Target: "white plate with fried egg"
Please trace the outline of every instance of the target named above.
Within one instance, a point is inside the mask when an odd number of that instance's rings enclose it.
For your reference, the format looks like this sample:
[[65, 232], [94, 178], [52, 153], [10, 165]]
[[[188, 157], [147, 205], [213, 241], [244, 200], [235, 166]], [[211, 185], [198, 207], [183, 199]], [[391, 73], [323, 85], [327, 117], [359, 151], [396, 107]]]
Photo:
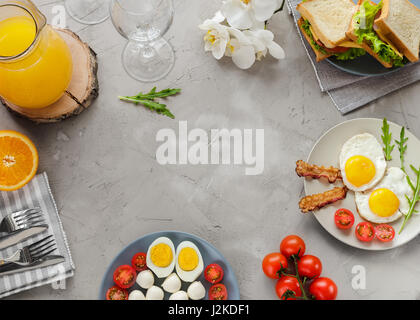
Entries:
[[[401, 171], [400, 154], [396, 145], [391, 154], [392, 160], [386, 161], [382, 150], [383, 146], [381, 138], [383, 119], [364, 118], [346, 121], [330, 129], [317, 141], [308, 158], [307, 163], [328, 167], [333, 166], [340, 169], [344, 180], [337, 180], [333, 185], [324, 179], [305, 179], [304, 186], [306, 195], [322, 193], [336, 186], [343, 186], [343, 182], [349, 189], [345, 199], [326, 206], [313, 213], [324, 229], [337, 239], [353, 247], [368, 250], [385, 250], [394, 248], [404, 244], [416, 237], [420, 232], [420, 215], [414, 214], [408, 222], [401, 234], [398, 233], [403, 222], [403, 215], [407, 208], [405, 194], [411, 194], [405, 178], [405, 174]], [[375, 239], [370, 242], [360, 242], [354, 234], [355, 226], [362, 221], [369, 221], [373, 223], [386, 223], [392, 226], [396, 233], [393, 241], [386, 243], [381, 242]], [[420, 141], [406, 129], [406, 137], [408, 137], [407, 148], [405, 155], [405, 163], [407, 168], [411, 164], [418, 168], [420, 164]], [[334, 221], [334, 213], [341, 207], [352, 211], [355, 218], [354, 226], [348, 230], [342, 230], [337, 228]], [[401, 126], [388, 121], [393, 142], [400, 137]], [[414, 182], [416, 180], [410, 169], [408, 173]]]

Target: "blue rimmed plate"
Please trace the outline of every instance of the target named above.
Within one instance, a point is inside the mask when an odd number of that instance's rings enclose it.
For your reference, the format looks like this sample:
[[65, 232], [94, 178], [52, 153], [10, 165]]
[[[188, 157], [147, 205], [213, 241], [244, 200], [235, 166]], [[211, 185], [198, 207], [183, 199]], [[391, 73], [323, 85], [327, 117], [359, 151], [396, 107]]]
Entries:
[[[113, 278], [113, 273], [117, 267], [121, 265], [130, 264], [132, 257], [139, 252], [146, 252], [150, 244], [156, 239], [160, 237], [167, 237], [173, 241], [175, 248], [183, 241], [190, 241], [197, 245], [203, 258], [205, 266], [214, 263], [220, 264], [224, 271], [224, 277], [222, 282], [227, 288], [229, 300], [240, 300], [239, 287], [233, 270], [228, 262], [220, 252], [212, 245], [203, 239], [191, 234], [175, 231], [163, 231], [146, 235], [136, 240], [123, 249], [110, 264], [103, 278], [99, 293], [99, 299], [104, 301], [107, 290], [114, 285]], [[205, 287], [207, 292], [211, 285], [204, 278], [203, 273], [197, 280], [201, 281]], [[137, 289], [145, 293], [147, 293], [136, 284], [132, 289]], [[156, 279], [157, 286], [160, 286], [164, 279]], [[188, 284], [183, 282], [182, 290], [186, 291]], [[168, 299], [169, 294], [165, 293], [165, 299]], [[205, 299], [208, 299], [207, 294]]]

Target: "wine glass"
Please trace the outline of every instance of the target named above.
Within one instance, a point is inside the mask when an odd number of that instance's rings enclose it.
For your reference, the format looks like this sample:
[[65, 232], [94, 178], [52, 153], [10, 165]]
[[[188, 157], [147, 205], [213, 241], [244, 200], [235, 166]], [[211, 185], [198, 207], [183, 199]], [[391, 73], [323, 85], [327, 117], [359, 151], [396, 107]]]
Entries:
[[172, 22], [174, 13], [173, 0], [112, 0], [110, 7], [111, 18], [115, 27], [120, 34], [128, 40], [122, 55], [123, 66], [128, 74], [135, 79], [144, 82], [152, 82], [164, 78], [172, 69], [175, 61], [175, 57], [173, 49], [169, 43], [162, 37], [169, 28]]
[[66, 0], [65, 3], [66, 9], [69, 14], [72, 18], [80, 23], [89, 25], [98, 24], [108, 19], [109, 15], [109, 0]]

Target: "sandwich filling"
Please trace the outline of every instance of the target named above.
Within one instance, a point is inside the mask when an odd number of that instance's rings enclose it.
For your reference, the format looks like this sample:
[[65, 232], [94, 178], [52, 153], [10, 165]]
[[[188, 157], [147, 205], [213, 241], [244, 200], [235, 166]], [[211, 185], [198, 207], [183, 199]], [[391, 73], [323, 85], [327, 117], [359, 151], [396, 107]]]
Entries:
[[350, 41], [346, 41], [342, 43], [338, 46], [334, 48], [329, 48], [325, 47], [316, 35], [313, 30], [310, 23], [307, 19], [303, 19], [303, 22], [301, 26], [303, 30], [308, 36], [311, 41], [311, 45], [317, 50], [322, 53], [326, 55], [331, 55], [335, 56], [339, 60], [352, 60], [366, 54], [366, 51], [357, 44]]
[[397, 51], [394, 45], [387, 40], [385, 36], [381, 35], [380, 31], [375, 29], [374, 20], [380, 12], [383, 5], [382, 1], [376, 5], [368, 0], [365, 0], [360, 7], [360, 10], [354, 15], [353, 22], [354, 32], [358, 38], [358, 43], [362, 43], [364, 42], [384, 61], [392, 64], [396, 67], [401, 67], [407, 62], [401, 53]]

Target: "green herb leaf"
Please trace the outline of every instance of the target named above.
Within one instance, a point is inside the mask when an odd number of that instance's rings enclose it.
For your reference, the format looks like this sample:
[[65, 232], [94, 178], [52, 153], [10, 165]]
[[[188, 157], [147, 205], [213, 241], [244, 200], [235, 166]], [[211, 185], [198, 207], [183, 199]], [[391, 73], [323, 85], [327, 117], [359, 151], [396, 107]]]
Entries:
[[411, 165], [410, 167], [416, 175], [416, 184], [415, 188], [413, 184], [411, 184], [412, 189], [413, 187], [414, 189], [414, 194], [411, 200], [410, 198], [406, 196], [406, 198], [409, 202], [410, 208], [407, 214], [404, 216], [404, 220], [402, 225], [399, 231], [399, 235], [402, 232], [407, 222], [411, 217], [414, 212], [417, 212], [416, 208], [415, 210], [416, 205], [420, 200], [420, 168], [418, 169]]
[[400, 154], [400, 157], [401, 169], [406, 173], [404, 162], [404, 156], [407, 149], [407, 145], [406, 144], [409, 138], [405, 137], [405, 127], [402, 127], [400, 134], [400, 140], [395, 140], [396, 144], [397, 143]]
[[149, 109], [158, 113], [166, 116], [170, 118], [174, 119], [175, 117], [167, 107], [165, 104], [162, 104], [155, 101], [156, 98], [164, 98], [175, 95], [181, 92], [181, 89], [167, 89], [157, 92], [156, 91], [156, 86], [149, 91], [150, 92], [145, 94], [141, 92], [135, 96], [119, 96], [119, 99], [123, 101], [132, 102], [136, 104], [136, 105], [140, 104]]
[[385, 154], [385, 158], [387, 161], [391, 161], [393, 159], [392, 158], [391, 154], [395, 146], [396, 145], [391, 144], [392, 142], [392, 133], [390, 133], [389, 129], [389, 125], [386, 118], [383, 119], [383, 123], [382, 132], [383, 132], [382, 139], [384, 146], [383, 150]]

